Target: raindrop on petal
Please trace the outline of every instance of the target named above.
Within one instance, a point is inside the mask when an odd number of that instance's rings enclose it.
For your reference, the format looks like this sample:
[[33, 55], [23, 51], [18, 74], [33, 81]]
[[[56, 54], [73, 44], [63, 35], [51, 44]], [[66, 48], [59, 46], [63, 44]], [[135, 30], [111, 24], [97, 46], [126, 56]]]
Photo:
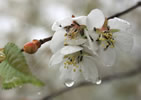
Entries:
[[96, 84], [99, 85], [102, 83], [102, 79], [101, 81], [100, 79], [96, 81]]
[[65, 82], [65, 86], [68, 87], [72, 87], [73, 86], [75, 82], [73, 80], [69, 80]]

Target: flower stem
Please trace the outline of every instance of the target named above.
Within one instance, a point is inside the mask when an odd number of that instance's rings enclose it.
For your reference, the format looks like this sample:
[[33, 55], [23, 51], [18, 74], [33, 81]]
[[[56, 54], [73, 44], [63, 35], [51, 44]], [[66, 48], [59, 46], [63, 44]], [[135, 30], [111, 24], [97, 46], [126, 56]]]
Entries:
[[133, 10], [141, 6], [141, 1], [138, 1], [140, 2], [136, 2], [138, 3], [133, 6], [129, 8], [124, 11], [117, 13], [107, 18], [110, 19], [115, 17], [119, 17], [127, 13], [128, 13]]
[[52, 36], [42, 39], [39, 40], [41, 44], [41, 45], [51, 40], [52, 38]]

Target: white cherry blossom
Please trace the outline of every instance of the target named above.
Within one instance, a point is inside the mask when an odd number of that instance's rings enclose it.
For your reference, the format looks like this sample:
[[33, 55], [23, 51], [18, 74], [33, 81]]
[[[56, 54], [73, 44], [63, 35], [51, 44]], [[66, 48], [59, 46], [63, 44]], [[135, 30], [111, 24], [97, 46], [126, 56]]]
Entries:
[[133, 35], [130, 31], [130, 25], [127, 21], [117, 18], [109, 19], [105, 18], [103, 13], [98, 9], [94, 9], [87, 15], [89, 16], [72, 17], [68, 17], [57, 21], [53, 24], [52, 29], [55, 32], [52, 39], [50, 43], [50, 47], [53, 53], [53, 56], [51, 57], [49, 65], [60, 71], [60, 79], [63, 80], [75, 81], [76, 82], [81, 80], [82, 79], [93, 82], [95, 83], [99, 77], [98, 70], [99, 68], [97, 67], [98, 63], [102, 64], [106, 66], [113, 66], [115, 63], [117, 56], [121, 52], [129, 53], [132, 48], [133, 42]]
[[[87, 15], [89, 16], [72, 17], [68, 17], [57, 21], [53, 24], [52, 28], [53, 32], [54, 30], [55, 32], [50, 44], [50, 47], [53, 53], [62, 48], [63, 46], [68, 45], [84, 45], [86, 46], [90, 49], [96, 54], [96, 52], [95, 52], [97, 48], [96, 45], [95, 45], [92, 43], [93, 41], [89, 33], [93, 31], [93, 27], [99, 27], [103, 25], [104, 21], [104, 16], [102, 12], [100, 10], [96, 9], [94, 10]], [[89, 48], [89, 46], [91, 46], [90, 47], [92, 48]]]
[[99, 55], [101, 60], [106, 66], [110, 66], [114, 65], [114, 64], [116, 60], [117, 54], [119, 54], [121, 52], [130, 53], [128, 52], [132, 49], [133, 41], [133, 35], [130, 31], [130, 25], [127, 21], [117, 18], [113, 18], [115, 19], [111, 19], [109, 20], [105, 19], [105, 22], [101, 28], [99, 28], [95, 27], [94, 30], [98, 36], [94, 35], [92, 36], [96, 41], [96, 42], [99, 46]]
[[59, 69], [60, 73], [60, 74], [59, 78], [64, 81], [71, 80], [77, 83], [77, 82], [85, 80], [88, 81], [95, 83], [97, 81], [98, 77], [98, 72], [96, 63], [96, 59], [95, 59], [94, 55], [92, 55], [89, 51], [88, 53], [85, 51], [88, 51], [83, 48], [84, 47], [76, 46], [65, 46], [53, 55], [50, 60], [50, 66], [56, 68], [54, 69]]

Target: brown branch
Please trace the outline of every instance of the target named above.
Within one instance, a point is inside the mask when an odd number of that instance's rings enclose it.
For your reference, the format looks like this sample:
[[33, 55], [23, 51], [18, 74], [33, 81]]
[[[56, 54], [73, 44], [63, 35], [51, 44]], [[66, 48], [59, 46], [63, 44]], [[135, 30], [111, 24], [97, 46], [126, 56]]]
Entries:
[[117, 13], [107, 18], [110, 19], [115, 17], [119, 17], [127, 13], [128, 13], [133, 10], [141, 6], [141, 2], [140, 0], [137, 4], [129, 8], [124, 11]]
[[41, 45], [51, 40], [52, 38], [52, 36], [50, 36], [50, 37], [42, 39], [39, 40], [41, 44]]
[[[132, 70], [128, 72], [116, 73], [118, 74], [103, 77], [102, 79], [101, 77], [102, 83], [102, 84], [106, 82], [109, 82], [114, 80], [126, 78], [131, 77], [136, 75], [141, 74], [141, 67], [137, 67], [137, 68]], [[69, 88], [65, 88], [59, 91], [55, 92], [50, 95], [47, 96], [42, 99], [43, 100], [49, 100], [62, 94], [74, 89], [86, 86], [94, 86], [95, 85], [96, 87], [96, 84], [94, 84], [90, 82], [83, 82], [79, 84]]]

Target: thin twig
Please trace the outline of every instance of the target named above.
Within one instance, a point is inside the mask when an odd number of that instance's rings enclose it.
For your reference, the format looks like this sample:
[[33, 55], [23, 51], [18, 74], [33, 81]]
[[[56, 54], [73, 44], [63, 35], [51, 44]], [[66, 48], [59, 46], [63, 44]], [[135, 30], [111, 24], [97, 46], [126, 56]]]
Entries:
[[[106, 82], [109, 82], [114, 80], [126, 78], [131, 77], [136, 75], [141, 74], [141, 67], [139, 67], [135, 69], [128, 72], [116, 73], [118, 74], [108, 76], [101, 78], [102, 82], [102, 84]], [[65, 88], [59, 91], [55, 92], [50, 95], [49, 95], [42, 99], [43, 100], [49, 100], [62, 94], [74, 89], [86, 86], [97, 86], [97, 85], [90, 82], [83, 82], [79, 84], [69, 88]]]
[[42, 39], [39, 40], [41, 44], [41, 45], [51, 40], [52, 38], [52, 36]]
[[140, 0], [137, 4], [131, 7], [126, 10], [115, 14], [107, 18], [110, 19], [115, 17], [119, 17], [127, 13], [128, 13], [133, 10], [141, 6], [141, 2]]

